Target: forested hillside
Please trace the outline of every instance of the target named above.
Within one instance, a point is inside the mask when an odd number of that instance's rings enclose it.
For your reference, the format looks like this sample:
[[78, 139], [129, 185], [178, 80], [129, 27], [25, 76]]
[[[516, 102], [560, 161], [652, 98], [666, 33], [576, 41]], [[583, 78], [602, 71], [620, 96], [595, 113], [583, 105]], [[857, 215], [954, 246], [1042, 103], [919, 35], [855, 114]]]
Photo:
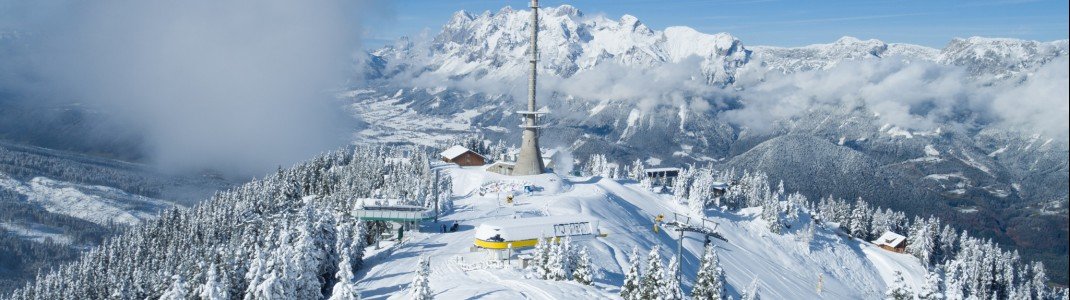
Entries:
[[33, 284], [14, 292], [15, 299], [83, 299], [106, 298], [131, 299], [184, 299], [195, 292], [210, 299], [239, 299], [248, 294], [258, 298], [285, 299], [314, 299], [328, 292], [336, 281], [335, 273], [347, 267], [359, 269], [364, 243], [370, 234], [346, 213], [355, 205], [354, 198], [402, 199], [403, 203], [422, 205], [431, 203], [433, 183], [426, 154], [418, 150], [393, 148], [358, 147], [325, 154], [308, 162], [218, 194], [193, 208], [168, 210], [155, 220], [132, 228], [88, 252], [78, 261], [41, 276]]
[[[169, 209], [158, 219], [134, 227], [86, 253], [80, 260], [39, 276], [35, 282], [14, 292], [13, 299], [113, 298], [120, 299], [311, 299], [360, 295], [357, 280], [381, 284], [380, 277], [360, 278], [365, 246], [380, 237], [381, 229], [350, 215], [367, 198], [425, 207], [439, 202], [448, 213], [453, 199], [452, 176], [443, 176], [435, 183], [427, 154], [420, 148], [376, 147], [359, 146], [325, 154], [307, 162], [220, 193], [190, 209]], [[823, 242], [849, 247], [874, 238], [885, 230], [904, 232], [910, 240], [907, 252], [919, 259], [928, 277], [913, 290], [900, 281], [889, 288], [905, 295], [945, 295], [951, 298], [1052, 299], [1065, 295], [1066, 290], [1047, 288], [1044, 266], [1030, 263], [988, 241], [958, 231], [935, 218], [906, 218], [904, 213], [872, 206], [863, 200], [851, 201], [832, 198], [810, 201], [803, 195], [784, 190], [784, 184], [772, 184], [764, 173], [742, 173], [697, 167], [686, 170], [665, 197], [644, 193], [631, 194], [629, 202], [664, 207], [684, 205], [696, 213], [737, 219], [722, 225], [735, 231], [761, 223], [771, 236], [751, 237], [757, 241], [736, 240], [724, 247], [739, 247], [753, 242], [782, 243], [787, 240], [811, 242], [819, 234]], [[597, 158], [583, 168], [593, 178], [568, 182], [577, 195], [586, 195], [594, 187], [629, 190], [613, 180], [637, 181], [640, 188], [649, 185], [639, 164], [624, 168]], [[378, 268], [398, 268], [394, 264], [414, 257], [387, 253], [376, 260]], [[465, 169], [454, 175], [468, 183], [461, 190], [476, 188], [478, 169]], [[402, 251], [427, 248], [423, 239], [448, 237], [440, 234], [418, 237]], [[610, 240], [652, 247], [645, 238], [633, 240], [623, 232]], [[727, 194], [718, 196], [709, 187], [716, 181], [733, 182]], [[418, 295], [429, 295], [427, 278], [418, 276], [412, 289], [425, 289]], [[607, 195], [580, 201], [600, 211]], [[750, 262], [760, 252], [742, 252], [728, 256]], [[462, 234], [445, 249], [471, 244]], [[891, 272], [880, 266], [858, 266], [869, 272]], [[829, 255], [829, 246], [818, 246], [812, 255]], [[470, 205], [462, 212], [487, 214]], [[836, 238], [839, 232], [860, 241]], [[484, 199], [470, 195], [461, 197], [468, 201]], [[757, 221], [743, 221], [757, 213]], [[605, 252], [595, 259], [605, 262]], [[749, 287], [745, 292], [753, 294], [758, 291]], [[678, 203], [656, 204], [665, 200]], [[738, 284], [732, 290], [743, 291]]]
[[154, 218], [160, 211], [175, 205], [188, 206], [208, 197], [215, 191], [228, 186], [228, 180], [215, 176], [186, 176], [161, 173], [143, 165], [93, 156], [0, 141], [0, 293], [7, 293], [31, 279], [38, 273], [78, 258], [81, 253], [97, 245], [106, 238], [144, 220]]

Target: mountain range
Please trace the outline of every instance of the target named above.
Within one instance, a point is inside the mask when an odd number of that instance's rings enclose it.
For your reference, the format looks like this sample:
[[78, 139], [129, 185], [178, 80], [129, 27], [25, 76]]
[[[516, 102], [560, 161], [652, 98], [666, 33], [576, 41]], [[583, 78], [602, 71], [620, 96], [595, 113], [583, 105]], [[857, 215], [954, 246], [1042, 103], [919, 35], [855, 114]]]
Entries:
[[[944, 49], [845, 37], [832, 43], [790, 48], [747, 45], [728, 33], [706, 34], [684, 26], [653, 30], [629, 14], [618, 19], [586, 15], [572, 5], [544, 8], [540, 13], [539, 104], [552, 113], [544, 119], [543, 145], [565, 149], [581, 161], [598, 152], [622, 165], [639, 159], [651, 166], [711, 165], [724, 170], [761, 171], [814, 199], [829, 195], [850, 199], [863, 198], [873, 204], [906, 212], [912, 216], [939, 216], [962, 230], [969, 230], [1052, 266], [1053, 280], [1066, 284], [1067, 252], [1068, 147], [1065, 121], [1049, 122], [1066, 114], [1066, 94], [1067, 70], [1068, 40], [1047, 42], [976, 37], [952, 39]], [[423, 39], [404, 38], [360, 57], [366, 82], [340, 95], [348, 111], [365, 122], [355, 135], [358, 141], [439, 145], [456, 135], [481, 133], [489, 139], [517, 143], [518, 110], [526, 92], [529, 11], [504, 8], [496, 12], [456, 12], [437, 34]]]

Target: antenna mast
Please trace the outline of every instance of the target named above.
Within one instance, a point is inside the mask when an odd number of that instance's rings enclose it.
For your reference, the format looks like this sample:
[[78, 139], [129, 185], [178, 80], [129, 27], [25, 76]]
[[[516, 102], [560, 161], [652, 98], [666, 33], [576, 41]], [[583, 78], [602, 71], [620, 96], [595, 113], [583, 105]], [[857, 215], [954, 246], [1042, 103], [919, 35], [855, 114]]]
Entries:
[[538, 123], [538, 117], [542, 114], [546, 114], [547, 112], [536, 111], [536, 87], [538, 52], [538, 0], [531, 0], [531, 19], [530, 66], [529, 89], [527, 105], [527, 110], [516, 112], [524, 117], [524, 123], [520, 126], [523, 130], [521, 149], [513, 175], [534, 175], [543, 173], [545, 166], [541, 156], [538, 139], [539, 130], [541, 127]]

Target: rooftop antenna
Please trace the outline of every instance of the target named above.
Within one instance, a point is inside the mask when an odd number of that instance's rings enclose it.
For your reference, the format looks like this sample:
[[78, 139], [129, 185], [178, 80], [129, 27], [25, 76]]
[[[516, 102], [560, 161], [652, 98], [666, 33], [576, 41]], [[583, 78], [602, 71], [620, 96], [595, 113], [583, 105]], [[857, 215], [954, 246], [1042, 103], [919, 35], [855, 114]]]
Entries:
[[538, 123], [539, 116], [548, 112], [542, 111], [536, 111], [536, 86], [538, 51], [537, 43], [538, 25], [538, 0], [531, 0], [531, 19], [530, 26], [531, 30], [530, 55], [531, 53], [530, 64], [529, 91], [528, 96], [527, 110], [516, 112], [524, 117], [524, 123], [519, 126], [523, 129], [521, 149], [512, 175], [534, 175], [543, 173], [545, 166], [540, 151], [538, 139], [539, 131], [541, 127]]

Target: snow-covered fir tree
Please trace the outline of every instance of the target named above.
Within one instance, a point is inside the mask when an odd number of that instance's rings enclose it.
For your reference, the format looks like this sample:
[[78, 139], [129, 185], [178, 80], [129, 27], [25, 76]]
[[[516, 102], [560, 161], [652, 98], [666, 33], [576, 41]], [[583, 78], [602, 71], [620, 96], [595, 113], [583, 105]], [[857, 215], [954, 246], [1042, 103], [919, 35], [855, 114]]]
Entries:
[[551, 249], [546, 268], [548, 273], [545, 279], [560, 281], [569, 280], [574, 266], [573, 258], [574, 254], [571, 245], [571, 239], [568, 237], [558, 240], [560, 241], [555, 245], [551, 245]]
[[760, 300], [760, 292], [759, 288], [760, 288], [759, 282], [757, 278], [753, 278], [747, 288], [745, 292], [741, 296], [741, 300]]
[[873, 211], [873, 217], [871, 222], [870, 233], [871, 236], [878, 237], [888, 231], [899, 233], [904, 233], [902, 226], [905, 222], [905, 215], [900, 212], [896, 212], [890, 209], [881, 210], [879, 207]]
[[549, 248], [549, 253], [545, 268], [547, 272], [544, 279], [559, 281], [567, 279], [567, 274], [565, 268], [567, 264], [565, 260], [567, 259], [566, 254], [562, 252], [561, 242], [556, 244], [551, 244]]
[[965, 279], [962, 273], [960, 261], [951, 261], [946, 265], [944, 296], [948, 299], [965, 299]]
[[440, 213], [447, 213], [452, 211], [454, 207], [453, 196], [452, 198], [453, 185], [448, 170], [440, 171], [437, 190], [438, 192], [436, 203], [439, 205]]
[[243, 299], [248, 300], [254, 299], [258, 288], [266, 278], [268, 274], [268, 259], [264, 250], [258, 245], [255, 249], [253, 258], [251, 264], [246, 273], [244, 278], [247, 284], [247, 288], [243, 292]]
[[774, 198], [772, 198], [765, 201], [762, 206], [761, 218], [767, 222], [767, 226], [770, 231], [775, 234], [780, 234], [784, 226], [781, 216], [781, 203]]
[[654, 246], [646, 257], [647, 263], [640, 281], [639, 295], [641, 299], [658, 299], [662, 294], [662, 286], [666, 281], [665, 268], [661, 258], [659, 246]]
[[697, 300], [717, 300], [726, 299], [726, 295], [724, 278], [724, 272], [720, 265], [718, 256], [713, 246], [706, 246], [703, 256], [701, 260], [699, 269], [695, 279], [695, 284], [692, 289], [691, 298]]
[[663, 284], [660, 288], [660, 299], [667, 300], [681, 300], [684, 298], [680, 283], [677, 276], [680, 267], [676, 257], [674, 255], [670, 260], [665, 271], [665, 280]]
[[170, 288], [165, 291], [158, 299], [165, 300], [185, 300], [190, 297], [190, 293], [189, 288], [184, 278], [178, 274], [173, 277], [173, 282]]
[[871, 212], [866, 202], [859, 199], [851, 213], [850, 218], [849, 233], [858, 239], [867, 240], [871, 239], [870, 233], [871, 217]]
[[1047, 278], [1042, 262], [1035, 262], [1032, 266], [1031, 270], [1032, 278], [1030, 278], [1028, 286], [1029, 296], [1033, 299], [1044, 299], [1048, 297]]
[[924, 264], [931, 265], [934, 263], [934, 250], [936, 250], [936, 233], [934, 226], [927, 220], [920, 218], [916, 218], [907, 234], [907, 252], [921, 259]]
[[605, 178], [614, 179], [618, 177], [617, 175], [619, 171], [617, 165], [608, 161], [605, 155], [601, 154], [595, 154], [590, 156], [590, 157], [586, 162], [583, 169], [586, 174], [593, 176], [599, 176]]
[[594, 277], [591, 257], [587, 247], [581, 247], [577, 255], [576, 267], [573, 271], [572, 276], [573, 280], [584, 285], [589, 285], [593, 284]]
[[917, 293], [916, 298], [923, 300], [940, 300], [945, 298], [942, 292], [942, 271], [938, 269], [927, 271], [924, 285], [922, 286], [920, 291]]
[[219, 277], [218, 266], [214, 263], [209, 266], [206, 281], [199, 289], [199, 295], [201, 299], [208, 300], [222, 300], [227, 299], [228, 288], [225, 282], [221, 281], [225, 279]]
[[633, 248], [629, 257], [630, 263], [624, 275], [624, 279], [621, 287], [620, 288], [620, 295], [623, 300], [642, 300], [643, 287], [641, 283], [642, 278], [640, 273], [641, 259], [641, 255], [638, 248]]
[[799, 220], [800, 210], [807, 205], [808, 201], [806, 197], [798, 192], [788, 194], [787, 199], [785, 206], [784, 221], [788, 224], [793, 224]]
[[283, 274], [284, 271], [280, 265], [280, 269], [276, 269], [265, 278], [264, 282], [259, 285], [254, 295], [250, 299], [296, 299], [292, 285], [288, 280], [287, 276]]
[[533, 257], [529, 268], [537, 279], [550, 279], [551, 269], [550, 271], [551, 257], [554, 248], [552, 238], [539, 238], [533, 251]]
[[367, 244], [367, 237], [368, 233], [364, 222], [356, 221], [358, 222], [346, 223], [339, 223], [337, 228], [338, 236], [336, 248], [340, 253], [341, 259], [349, 259], [349, 264], [353, 270], [360, 269], [363, 265], [363, 258]]
[[360, 295], [356, 286], [356, 282], [354, 277], [352, 264], [349, 257], [344, 256], [339, 263], [338, 270], [335, 276], [335, 282], [329, 300], [360, 300]]
[[937, 252], [934, 258], [936, 262], [944, 263], [955, 255], [954, 254], [959, 252], [959, 243], [958, 236], [953, 228], [949, 225], [944, 225], [944, 228], [938, 236], [938, 249], [941, 250]]
[[799, 238], [802, 244], [806, 246], [807, 251], [810, 251], [810, 246], [812, 243], [815, 236], [815, 229], [818, 225], [814, 222], [810, 222], [803, 225], [805, 226], [799, 233]]
[[428, 257], [421, 257], [417, 267], [416, 273], [409, 288], [410, 299], [417, 300], [429, 300], [433, 298], [433, 295], [429, 285], [430, 275], [430, 261]]
[[770, 188], [768, 176], [762, 172], [748, 173], [745, 172], [743, 176], [740, 180], [743, 192], [746, 207], [755, 207], [762, 206], [765, 202], [774, 198], [773, 190]]
[[637, 159], [628, 167], [628, 177], [634, 179], [638, 182], [643, 182], [646, 178], [646, 174], [644, 165], [642, 161]]
[[690, 189], [687, 200], [691, 213], [699, 215], [703, 214], [705, 209], [709, 207], [714, 201], [716, 197], [713, 187], [714, 185], [714, 171], [706, 168], [701, 168], [694, 171], [693, 176], [693, 182], [689, 185]]
[[693, 177], [691, 169], [685, 168], [679, 172], [678, 177], [673, 181], [672, 185], [672, 189], [673, 197], [675, 201], [681, 203], [689, 199], [689, 192], [692, 182]]
[[903, 277], [901, 272], [897, 270], [894, 272], [894, 276], [893, 283], [889, 286], [887, 291], [885, 295], [886, 299], [901, 300], [905, 300], [914, 299], [913, 293], [907, 285]]
[[322, 228], [318, 228], [316, 220], [327, 217], [317, 213], [313, 203], [306, 203], [303, 217], [299, 219], [296, 234], [282, 245], [280, 256], [286, 258], [285, 262], [289, 264], [284, 267], [286, 280], [292, 283], [294, 296], [301, 299], [321, 298], [322, 294], [322, 286], [327, 282], [325, 277], [333, 275], [333, 272], [325, 274], [326, 267], [320, 263], [328, 263], [333, 267], [338, 264], [330, 257], [328, 246], [333, 246], [334, 240], [329, 245], [323, 238]]

